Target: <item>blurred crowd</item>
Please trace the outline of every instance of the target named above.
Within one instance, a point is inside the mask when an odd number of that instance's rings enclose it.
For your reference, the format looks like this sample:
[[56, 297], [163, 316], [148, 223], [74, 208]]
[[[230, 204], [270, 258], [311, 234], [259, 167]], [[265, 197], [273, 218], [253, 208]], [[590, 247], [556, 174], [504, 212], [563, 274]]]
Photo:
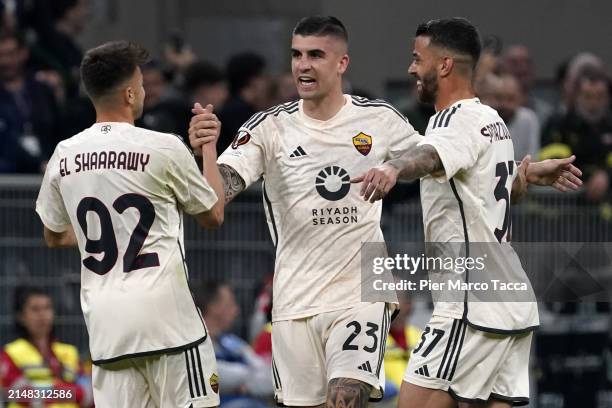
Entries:
[[[77, 41], [89, 14], [86, 0], [0, 0], [1, 29], [0, 38], [0, 173], [40, 173], [58, 141], [71, 136], [88, 127], [96, 119], [93, 108], [79, 85], [79, 66], [83, 51]], [[577, 164], [585, 171], [586, 201], [600, 203], [609, 199], [612, 156], [611, 80], [605, 62], [591, 53], [580, 53], [559, 64], [554, 81], [536, 81], [536, 64], [527, 45], [503, 46], [500, 39], [490, 35], [486, 39], [474, 86], [482, 101], [498, 110], [512, 132], [517, 160], [529, 154], [533, 160], [577, 155]], [[143, 69], [146, 96], [144, 114], [136, 125], [185, 137], [193, 103], [212, 104], [223, 124], [218, 151], [223, 151], [230, 143], [239, 126], [256, 112], [298, 98], [291, 74], [270, 75], [265, 59], [253, 51], [232, 56], [222, 68], [196, 56], [180, 32], [172, 32], [163, 47], [160, 59], [151, 61]], [[417, 129], [423, 133], [433, 112], [431, 107], [419, 105], [413, 96], [399, 106]], [[347, 84], [347, 92], [369, 97], [368, 93], [353, 89]]]
[[[84, 51], [77, 42], [90, 13], [87, 0], [2, 0], [0, 4], [0, 145], [0, 173], [41, 173], [56, 144], [90, 126], [95, 120], [94, 109], [80, 86], [79, 67]], [[222, 135], [219, 141], [220, 150], [229, 145], [236, 130], [254, 113], [280, 103], [297, 99], [297, 94], [290, 74], [274, 76], [268, 74], [265, 59], [255, 53], [248, 52], [233, 56], [223, 68], [198, 58], [177, 31], [169, 36], [159, 60], [152, 60], [143, 69], [146, 96], [144, 113], [137, 125], [151, 129], [186, 136], [193, 103], [212, 104], [223, 123]]]

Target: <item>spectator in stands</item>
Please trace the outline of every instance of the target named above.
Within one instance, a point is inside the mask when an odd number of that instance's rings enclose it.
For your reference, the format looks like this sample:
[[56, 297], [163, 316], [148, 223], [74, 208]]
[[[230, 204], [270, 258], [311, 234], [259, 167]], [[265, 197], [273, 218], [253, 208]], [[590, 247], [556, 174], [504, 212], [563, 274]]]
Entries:
[[177, 134], [185, 138], [187, 134], [188, 126], [191, 117], [190, 106], [184, 101], [173, 96], [169, 90], [170, 86], [167, 81], [160, 65], [156, 61], [152, 61], [142, 66], [143, 86], [145, 90], [144, 108], [141, 118], [136, 121], [135, 125], [160, 132]]
[[219, 118], [222, 123], [221, 134], [217, 143], [217, 151], [222, 152], [230, 145], [238, 130], [253, 114], [270, 106], [270, 82], [265, 73], [266, 62], [261, 56], [248, 52], [233, 56], [228, 62], [226, 71], [229, 83], [230, 98], [218, 113]]
[[261, 358], [257, 356], [249, 344], [236, 335], [229, 332], [240, 312], [232, 290], [228, 285], [218, 282], [210, 281], [203, 284], [196, 295], [198, 305], [202, 308], [209, 334], [212, 338], [216, 357], [219, 375], [222, 380], [221, 406], [225, 408], [242, 407], [262, 408], [270, 406], [264, 402], [272, 399], [273, 393], [271, 374], [271, 367]]
[[185, 70], [196, 61], [196, 55], [191, 46], [186, 40], [183, 32], [177, 29], [173, 29], [170, 33], [163, 46], [163, 65], [165, 74], [168, 80], [179, 90], [183, 85]]
[[59, 108], [53, 92], [49, 86], [39, 81], [25, 70], [25, 65], [29, 57], [29, 52], [21, 35], [10, 33], [2, 33], [0, 37], [0, 147], [0, 172], [39, 173], [59, 140]]
[[79, 67], [83, 56], [83, 52], [77, 41], [77, 37], [84, 29], [89, 12], [86, 0], [54, 0], [50, 5], [53, 18], [53, 24], [39, 26], [38, 38], [33, 50], [38, 68], [55, 70], [60, 74], [66, 87], [66, 93], [69, 99], [78, 96], [79, 82]]
[[597, 56], [591, 53], [583, 52], [574, 56], [560, 67], [560, 78], [558, 78], [558, 82], [560, 82], [562, 98], [559, 105], [556, 110], [558, 113], [565, 114], [571, 107], [575, 98], [576, 82], [584, 70], [598, 70], [603, 72], [605, 70], [603, 61]]
[[0, 0], [0, 30], [13, 31], [17, 28], [17, 20], [15, 2], [8, 2], [5, 0]]
[[206, 61], [199, 60], [193, 63], [186, 69], [184, 77], [184, 89], [190, 106], [197, 102], [204, 106], [208, 104], [213, 104], [215, 112], [221, 111], [228, 97], [228, 89], [226, 79], [224, 73], [214, 65]]
[[539, 120], [534, 111], [527, 107], [521, 106], [525, 97], [523, 88], [517, 79], [513, 76], [509, 74], [504, 74], [493, 78], [491, 82], [494, 102], [491, 105], [499, 114], [506, 124], [512, 136], [515, 158], [520, 160], [529, 154], [536, 160], [540, 147], [540, 136], [541, 126]]
[[484, 104], [487, 97], [491, 96], [487, 94], [491, 89], [491, 78], [499, 73], [500, 63], [500, 59], [499, 55], [503, 45], [500, 38], [494, 36], [489, 36], [484, 39], [480, 58], [478, 62], [473, 81], [474, 87], [476, 94]]
[[553, 107], [546, 101], [534, 94], [533, 90], [535, 79], [535, 67], [531, 56], [528, 47], [524, 45], [513, 45], [508, 47], [503, 56], [502, 60], [503, 68], [517, 79], [522, 89], [523, 100], [521, 102], [522, 106], [532, 109], [538, 117], [540, 123], [544, 122], [549, 118], [553, 111]]
[[583, 170], [588, 201], [598, 202], [604, 199], [610, 190], [610, 172], [612, 168], [612, 117], [610, 111], [610, 82], [608, 77], [601, 71], [592, 67], [583, 70], [576, 78], [568, 111], [564, 114], [560, 113], [552, 117], [545, 127], [542, 134], [542, 147], [540, 159], [567, 157], [573, 154], [577, 155], [576, 164]]
[[[15, 294], [15, 325], [18, 338], [5, 345], [0, 355], [0, 384], [4, 389], [18, 391], [37, 390], [54, 391], [58, 394], [71, 395], [61, 401], [50, 398], [44, 400], [46, 406], [68, 408], [86, 407], [91, 406], [93, 399], [90, 379], [83, 375], [80, 367], [78, 350], [75, 346], [60, 342], [55, 337], [53, 331], [54, 312], [51, 299], [47, 293], [39, 288], [27, 286], [19, 286]], [[8, 404], [8, 408], [39, 406], [43, 400], [25, 398]], [[46, 405], [52, 402], [63, 403], [60, 405]]]

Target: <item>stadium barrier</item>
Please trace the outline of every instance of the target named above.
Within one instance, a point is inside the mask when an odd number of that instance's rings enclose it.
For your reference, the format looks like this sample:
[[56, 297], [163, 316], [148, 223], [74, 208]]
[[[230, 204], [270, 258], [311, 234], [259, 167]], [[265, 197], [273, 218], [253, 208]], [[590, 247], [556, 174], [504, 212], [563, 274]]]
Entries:
[[[57, 310], [57, 334], [86, 350], [86, 334], [79, 304], [79, 265], [78, 252], [72, 249], [54, 250], [47, 249], [42, 238], [42, 225], [34, 209], [41, 180], [40, 176], [0, 176], [0, 341], [5, 342], [12, 332], [13, 318], [13, 293], [15, 286], [21, 283], [31, 283], [48, 288], [55, 301]], [[256, 184], [242, 194], [226, 208], [225, 224], [217, 231], [207, 231], [198, 227], [190, 217], [185, 216], [185, 235], [186, 257], [194, 290], [204, 278], [228, 281], [235, 289], [242, 312], [237, 329], [242, 335], [246, 334], [247, 320], [252, 311], [255, 298], [264, 278], [272, 274], [274, 266], [274, 248], [271, 242], [265, 219], [260, 186]], [[607, 220], [600, 207], [585, 204], [580, 194], [559, 194], [549, 190], [533, 189], [528, 199], [513, 208], [513, 240], [539, 242], [554, 241], [593, 242], [610, 241], [612, 236], [612, 220]], [[420, 204], [416, 198], [385, 205], [382, 223], [387, 242], [422, 241], [423, 233]]]

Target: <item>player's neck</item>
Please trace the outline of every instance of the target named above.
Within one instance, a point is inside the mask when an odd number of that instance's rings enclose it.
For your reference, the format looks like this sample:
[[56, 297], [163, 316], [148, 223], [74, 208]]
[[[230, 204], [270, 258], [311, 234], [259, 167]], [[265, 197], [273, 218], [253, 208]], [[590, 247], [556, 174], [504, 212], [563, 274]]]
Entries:
[[447, 89], [439, 89], [439, 91], [436, 100], [435, 107], [436, 113], [447, 108], [455, 103], [460, 100], [475, 98], [476, 96], [474, 91], [471, 85], [466, 82], [462, 82], [464, 83], [452, 84], [455, 86], [452, 86]]
[[101, 111], [96, 112], [96, 123], [106, 122], [127, 123], [134, 125], [134, 118], [131, 112], [121, 112]]
[[319, 100], [304, 100], [303, 105], [304, 114], [311, 118], [322, 121], [326, 121], [334, 117], [342, 108], [346, 102], [344, 95], [341, 90], [339, 92], [335, 92]]

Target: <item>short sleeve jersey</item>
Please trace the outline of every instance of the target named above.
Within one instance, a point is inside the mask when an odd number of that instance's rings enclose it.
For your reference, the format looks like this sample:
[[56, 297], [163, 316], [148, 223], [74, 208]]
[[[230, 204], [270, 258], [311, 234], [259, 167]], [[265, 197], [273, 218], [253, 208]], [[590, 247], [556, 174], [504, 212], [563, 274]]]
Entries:
[[421, 137], [401, 114], [386, 102], [345, 95], [345, 104], [335, 116], [326, 121], [315, 120], [304, 113], [301, 101], [286, 103], [255, 115], [241, 127], [233, 143], [220, 157], [218, 162], [233, 167], [249, 186], [263, 176], [264, 205], [271, 235], [276, 248], [275, 271], [273, 289], [273, 321], [295, 319], [354, 306], [360, 302], [361, 292], [360, 251], [363, 242], [383, 242], [380, 220], [382, 205], [380, 201], [373, 204], [364, 201], [360, 194], [360, 184], [350, 184], [350, 179], [363, 174], [370, 169], [416, 146]]
[[[506, 126], [495, 110], [475, 99], [460, 100], [431, 117], [421, 145], [432, 145], [436, 150], [445, 169], [444, 175], [425, 176], [421, 181], [421, 199], [423, 210], [425, 241], [435, 243], [461, 242], [470, 243], [506, 243], [511, 229], [510, 202], [512, 184], [517, 173], [511, 136]], [[537, 306], [534, 302], [506, 302], [495, 304], [488, 302], [438, 302], [435, 306], [434, 314], [455, 318], [465, 318], [475, 327], [498, 332], [518, 332], [532, 329], [539, 324]], [[513, 271], [502, 271], [505, 276], [517, 276], [528, 282], [517, 255], [508, 244], [503, 244], [503, 249], [494, 253], [499, 255], [503, 254], [508, 259], [501, 259], [494, 265], [504, 265]]]
[[130, 356], [160, 353], [195, 345], [207, 337], [205, 326], [188, 287], [188, 276], [184, 256], [182, 213], [196, 214], [208, 211], [217, 200], [216, 194], [203, 178], [189, 148], [175, 136], [142, 129], [126, 123], [97, 123], [88, 129], [58, 144], [49, 162], [36, 204], [36, 210], [45, 226], [52, 231], [61, 232], [72, 226], [77, 237], [81, 260], [81, 304], [89, 333], [91, 357], [96, 364], [114, 361]]

